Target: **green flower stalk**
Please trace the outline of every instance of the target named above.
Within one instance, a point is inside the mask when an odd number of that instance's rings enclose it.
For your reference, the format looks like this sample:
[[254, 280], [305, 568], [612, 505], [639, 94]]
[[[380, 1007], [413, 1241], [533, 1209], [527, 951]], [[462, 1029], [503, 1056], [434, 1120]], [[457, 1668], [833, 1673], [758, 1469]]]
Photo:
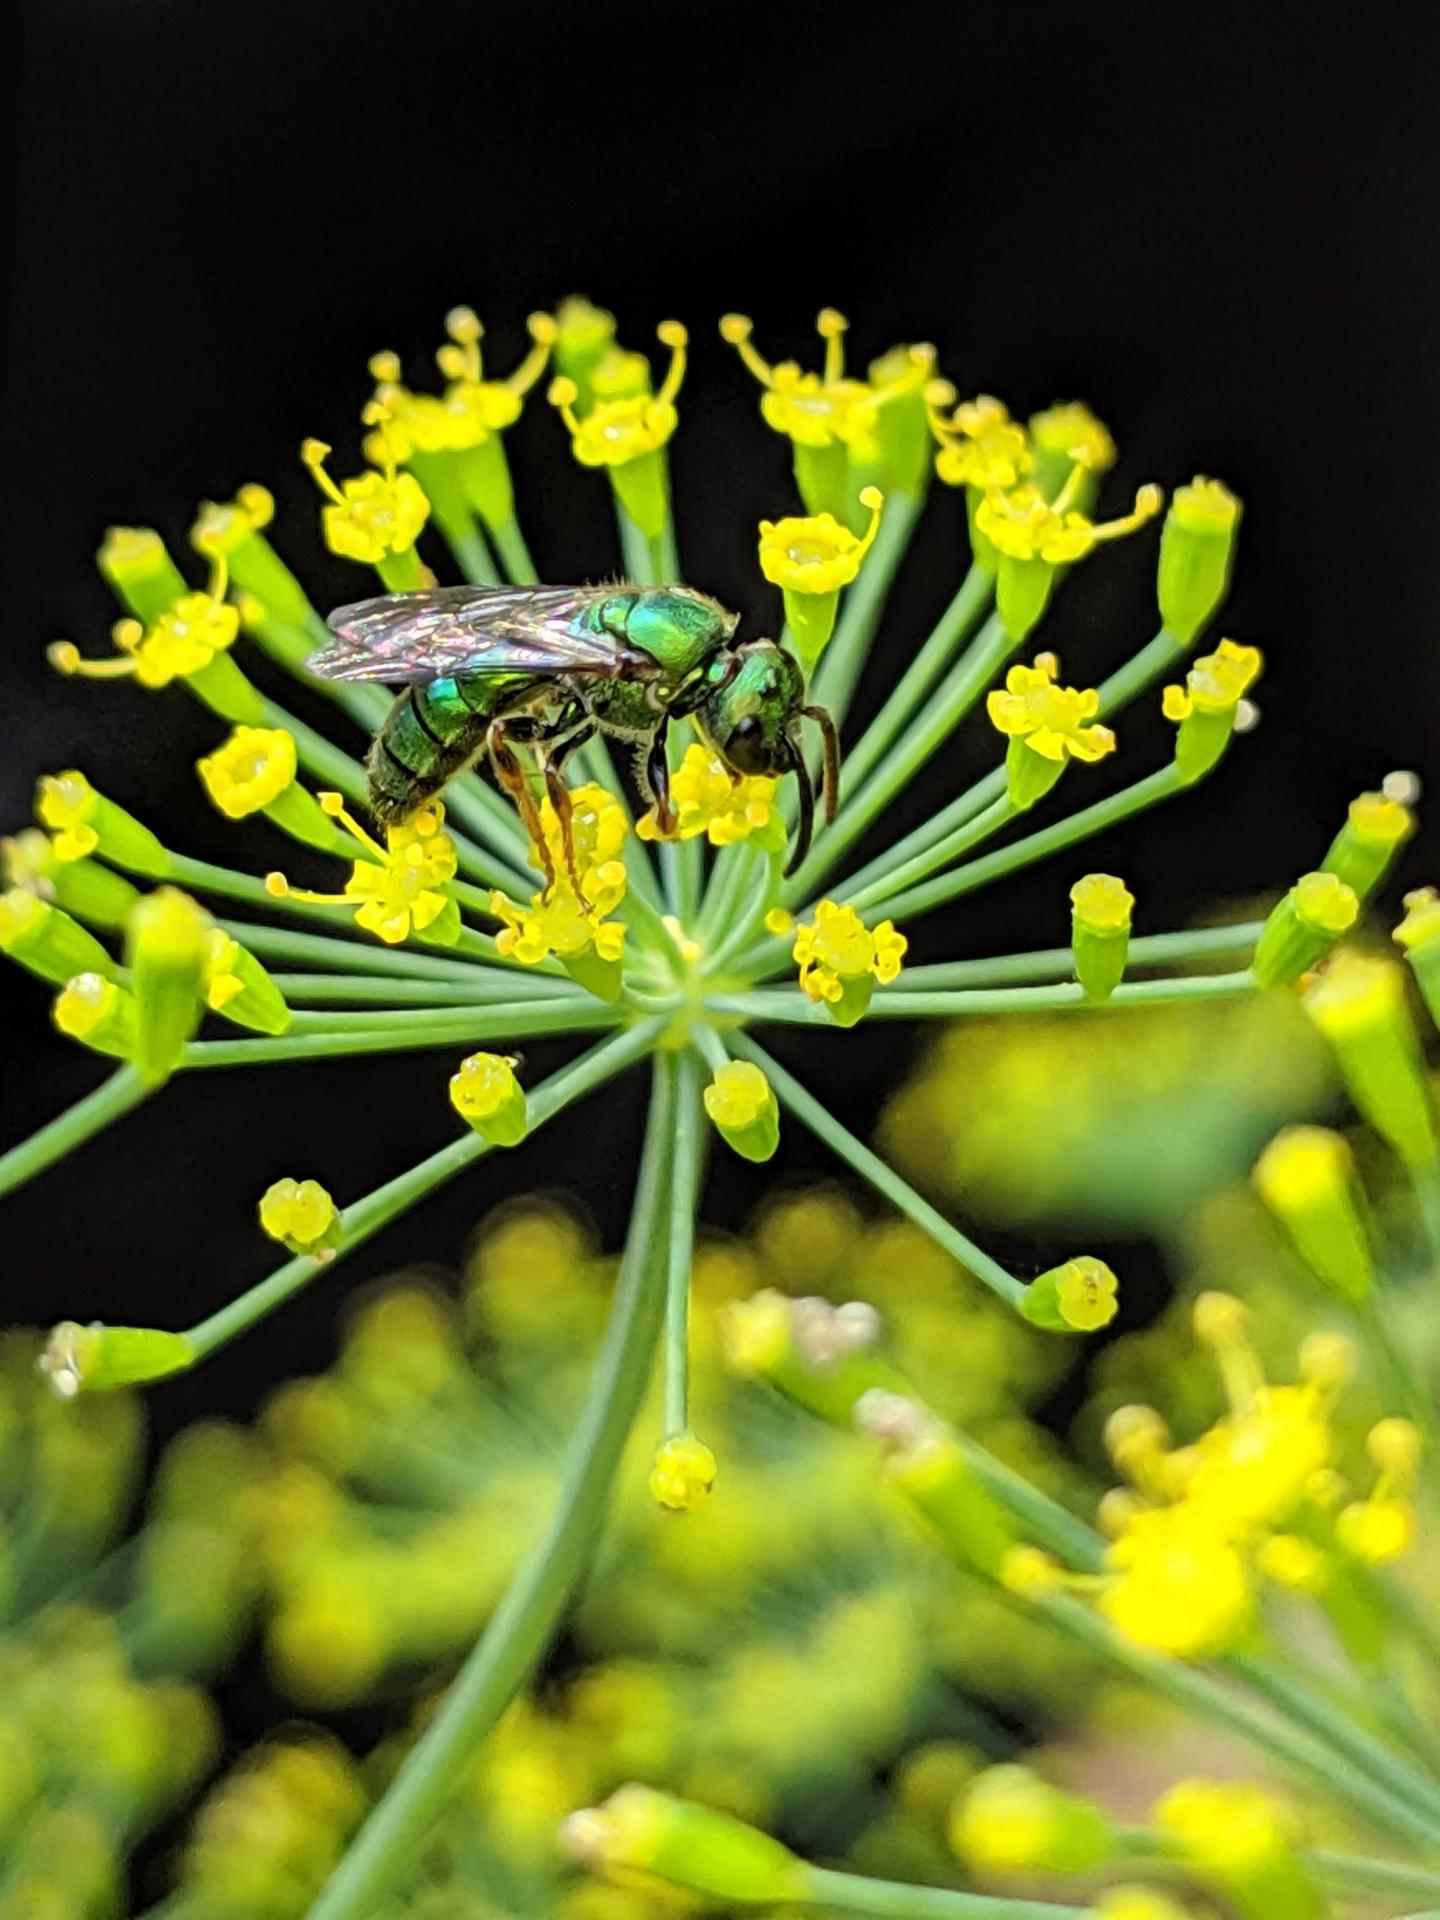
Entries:
[[[177, 1073], [435, 1047], [447, 1051], [456, 1138], [368, 1195], [332, 1197], [307, 1177], [286, 1176], [258, 1202], [261, 1226], [291, 1254], [259, 1284], [188, 1329], [61, 1326], [50, 1371], [71, 1394], [197, 1366], [485, 1152], [521, 1152], [557, 1111], [644, 1067], [655, 1089], [624, 1274], [556, 1508], [446, 1700], [311, 1910], [315, 1920], [360, 1920], [406, 1870], [466, 1764], [543, 1651], [579, 1577], [658, 1343], [666, 1360], [665, 1431], [652, 1482], [660, 1502], [683, 1512], [710, 1486], [716, 1458], [689, 1426], [686, 1390], [689, 1277], [709, 1129], [752, 1162], [774, 1154], [783, 1117], [808, 1129], [1029, 1325], [1067, 1336], [1104, 1327], [1116, 1310], [1116, 1276], [1083, 1252], [1028, 1283], [989, 1254], [843, 1127], [755, 1038], [767, 1026], [809, 1026], [823, 1050], [859, 1021], [1237, 996], [1290, 981], [1319, 955], [1301, 932], [1339, 933], [1331, 899], [1368, 892], [1403, 835], [1389, 814], [1367, 807], [1330, 851], [1321, 910], [1297, 889], [1261, 935], [1264, 966], [1246, 971], [1256, 928], [1131, 937], [1129, 890], [1097, 874], [1073, 887], [1072, 946], [1031, 957], [905, 965], [929, 914], [1182, 792], [1219, 764], [1261, 658], [1227, 639], [1163, 694], [1178, 731], [1174, 761], [1084, 805], [1091, 764], [1119, 751], [1123, 710], [1183, 664], [1228, 580], [1239, 506], [1212, 481], [1183, 490], [1163, 535], [1158, 632], [1100, 687], [1062, 684], [1053, 653], [1013, 659], [1044, 617], [1063, 619], [1065, 572], [1160, 512], [1156, 486], [1111, 520], [1090, 517], [1110, 438], [1082, 407], [1056, 408], [1025, 429], [987, 397], [956, 408], [928, 346], [901, 346], [848, 375], [841, 315], [822, 313], [823, 371], [762, 361], [736, 315], [721, 330], [762, 384], [763, 420], [792, 442], [802, 512], [760, 521], [756, 594], [779, 587], [786, 620], [778, 641], [734, 643], [737, 617], [684, 582], [668, 467], [690, 344], [679, 321], [660, 326], [665, 368], [619, 346], [609, 316], [574, 302], [531, 323], [532, 351], [504, 382], [483, 378], [476, 316], [450, 314], [440, 396], [405, 389], [395, 355], [378, 355], [364, 412], [366, 470], [335, 481], [324, 441], [305, 442], [326, 547], [357, 569], [351, 601], [416, 594], [325, 621], [271, 538], [272, 501], [261, 487], [201, 509], [192, 538], [210, 573], [196, 589], [153, 531], [116, 530], [101, 549], [101, 571], [126, 609], [106, 658], [57, 642], [50, 656], [61, 673], [159, 692], [182, 686], [225, 723], [198, 772], [219, 814], [281, 836], [265, 873], [205, 862], [172, 847], [72, 770], [41, 781], [36, 830], [10, 841], [0, 948], [59, 988], [60, 1030], [120, 1062], [103, 1087], [0, 1159], [0, 1193], [36, 1176]], [[538, 590], [501, 438], [553, 356], [550, 398], [577, 464], [609, 478], [626, 581], [614, 588]], [[871, 648], [932, 468], [965, 493], [971, 560], [933, 634]], [[937, 1527], [983, 1512], [990, 1490], [954, 1446], [920, 1436], [896, 1472]], [[898, 836], [889, 817], [911, 783], [979, 707], [990, 770]], [[1434, 1147], [1399, 1056], [1353, 1069], [1409, 1156]], [[255, 650], [329, 700], [344, 743], [298, 721], [248, 677]], [[548, 1036], [583, 1048], [549, 1077], [524, 1085], [509, 1047]], [[881, 696], [876, 720], [841, 748], [847, 712], [867, 660]], [[301, 887], [285, 871], [291, 841], [335, 868], [331, 886]], [[617, 777], [605, 735], [646, 750], [638, 797]], [[496, 674], [525, 680], [527, 724], [495, 698]], [[457, 572], [478, 596], [430, 598], [432, 583]], [[991, 1577], [1008, 1534], [998, 1522], [980, 1549]], [[1074, 866], [1050, 879], [1058, 933]], [[810, 783], [822, 764], [826, 820], [816, 823]], [[866, 1387], [890, 1386], [853, 1347]], [[1016, 834], [1019, 816], [1043, 809], [1047, 824]], [[411, 683], [396, 703], [372, 680]], [[963, 516], [942, 498], [958, 549]], [[1221, 947], [1242, 967], [1208, 970]]]

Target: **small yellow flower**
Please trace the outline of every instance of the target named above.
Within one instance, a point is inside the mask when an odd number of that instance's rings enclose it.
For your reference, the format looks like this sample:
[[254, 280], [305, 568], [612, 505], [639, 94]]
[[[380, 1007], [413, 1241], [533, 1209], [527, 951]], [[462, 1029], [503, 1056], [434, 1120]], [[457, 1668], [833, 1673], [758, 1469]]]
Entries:
[[197, 762], [197, 769], [211, 801], [228, 819], [236, 820], [257, 812], [273, 802], [295, 780], [297, 762], [294, 737], [285, 729], [266, 729], [241, 725], [211, 754]]
[[833, 593], [853, 582], [879, 530], [883, 497], [877, 488], [867, 486], [858, 497], [872, 515], [865, 533], [858, 537], [827, 512], [806, 516], [788, 516], [777, 522], [760, 521], [759, 560], [765, 580], [789, 592], [812, 595]]
[[1113, 438], [1104, 423], [1082, 402], [1058, 403], [1029, 419], [1030, 439], [1037, 452], [1096, 475], [1104, 474], [1113, 466], [1116, 454]]
[[676, 430], [679, 417], [674, 403], [685, 374], [688, 333], [679, 321], [666, 321], [657, 330], [659, 340], [671, 350], [671, 360], [658, 391], [651, 395], [647, 387], [608, 398], [597, 398], [582, 418], [575, 410], [580, 393], [575, 381], [563, 375], [552, 383], [548, 394], [571, 435], [572, 453], [580, 464], [591, 467], [623, 466], [666, 445]]
[[313, 1179], [298, 1181], [291, 1176], [275, 1181], [260, 1198], [257, 1211], [261, 1227], [268, 1236], [297, 1252], [314, 1252], [318, 1257], [333, 1246], [339, 1222], [339, 1213], [332, 1197], [323, 1185]]
[[764, 1112], [773, 1097], [768, 1079], [759, 1067], [750, 1062], [732, 1061], [719, 1069], [704, 1091], [703, 1100], [707, 1115], [718, 1128], [741, 1129], [750, 1125]]
[[1093, 873], [1075, 882], [1070, 891], [1070, 899], [1076, 920], [1095, 933], [1116, 933], [1130, 928], [1135, 901], [1134, 896], [1122, 880], [1113, 874]]
[[1153, 1809], [1155, 1824], [1179, 1843], [1186, 1856], [1198, 1865], [1227, 1874], [1252, 1874], [1289, 1850], [1293, 1825], [1287, 1807], [1252, 1783], [1219, 1783], [1196, 1779], [1178, 1782]]
[[1064, 1568], [1052, 1556], [1041, 1549], [1027, 1545], [1017, 1545], [1008, 1550], [999, 1567], [999, 1581], [1004, 1590], [1023, 1599], [1036, 1600], [1062, 1591], [1067, 1583]]
[[98, 843], [98, 834], [92, 822], [100, 798], [84, 774], [75, 769], [52, 776], [43, 776], [38, 784], [36, 808], [38, 819], [53, 833], [50, 845], [56, 859], [62, 862], [76, 861], [93, 852]]
[[825, 899], [817, 905], [814, 922], [797, 926], [792, 954], [799, 967], [799, 985], [813, 1002], [839, 1005], [850, 982], [891, 983], [898, 977], [908, 942], [887, 919], [871, 931], [853, 907]]
[[1109, 522], [1095, 523], [1070, 505], [1075, 490], [1086, 470], [1077, 464], [1061, 493], [1051, 503], [1034, 484], [1025, 484], [1010, 491], [990, 490], [976, 510], [975, 525], [1000, 554], [1021, 561], [1040, 560], [1055, 566], [1073, 563], [1087, 556], [1097, 544], [1119, 538], [1135, 530], [1158, 513], [1164, 500], [1160, 488], [1151, 485], [1139, 489], [1132, 512]]
[[1187, 673], [1185, 687], [1169, 686], [1164, 689], [1162, 707], [1165, 717], [1174, 722], [1183, 721], [1195, 713], [1208, 714], [1233, 713], [1261, 671], [1262, 657], [1259, 649], [1223, 639], [1214, 653], [1197, 659]]
[[240, 487], [233, 502], [203, 502], [191, 530], [191, 542], [198, 552], [209, 555], [220, 553], [228, 555], [253, 534], [264, 530], [272, 521], [274, 514], [274, 498], [267, 489], [252, 482]]
[[849, 323], [833, 309], [822, 310], [816, 327], [825, 346], [824, 368], [820, 373], [804, 372], [795, 361], [772, 365], [764, 361], [751, 342], [753, 324], [745, 315], [726, 315], [720, 323], [721, 338], [736, 348], [743, 362], [762, 387], [761, 412], [767, 424], [799, 446], [817, 449], [869, 439], [873, 434], [874, 397], [867, 383], [845, 376], [843, 338]]
[[472, 1129], [497, 1145], [515, 1145], [524, 1137], [528, 1126], [525, 1093], [516, 1075], [514, 1058], [481, 1051], [466, 1058], [451, 1079], [449, 1088], [452, 1105]]
[[[671, 800], [677, 822], [674, 837], [685, 841], [704, 834], [712, 846], [721, 847], [759, 835], [780, 842], [784, 831], [776, 805], [779, 780], [765, 776], [733, 776], [714, 752], [696, 742], [687, 747], [680, 766], [671, 776]], [[648, 842], [662, 838], [653, 807], [638, 821], [636, 832]]]
[[[326, 543], [336, 555], [373, 565], [411, 550], [429, 515], [429, 501], [413, 475], [396, 472], [396, 452], [402, 441], [392, 433], [379, 448], [384, 470], [369, 470], [338, 485], [327, 473], [324, 463], [332, 449], [315, 438], [305, 440], [300, 456], [329, 502], [321, 516]], [[383, 409], [366, 409], [369, 422], [378, 429], [388, 417]]]
[[236, 970], [240, 954], [239, 943], [217, 926], [207, 932], [204, 986], [206, 1003], [212, 1011], [220, 1011], [244, 991], [244, 983]]
[[1055, 684], [1059, 665], [1052, 655], [1040, 655], [1032, 668], [1017, 664], [1008, 671], [1004, 690], [994, 690], [987, 696], [987, 712], [993, 725], [1007, 737], [1023, 739], [1028, 748], [1057, 764], [1069, 757], [1095, 763], [1115, 749], [1114, 731], [1093, 721], [1101, 703], [1098, 690], [1079, 690]]
[[1182, 1659], [1202, 1658], [1231, 1646], [1248, 1622], [1252, 1604], [1251, 1582], [1237, 1548], [1210, 1530], [1183, 1504], [1159, 1509], [1141, 1509], [1106, 1551], [1105, 1566], [1114, 1576], [1099, 1595], [1099, 1610], [1115, 1629], [1137, 1644]]
[[687, 1431], [669, 1436], [657, 1449], [647, 1484], [652, 1498], [669, 1511], [683, 1513], [691, 1511], [702, 1497], [711, 1491], [718, 1472], [718, 1464], [712, 1450], [692, 1433]]
[[112, 657], [96, 660], [84, 659], [71, 641], [56, 641], [46, 650], [50, 664], [63, 674], [94, 678], [134, 677], [144, 687], [156, 691], [175, 679], [199, 674], [232, 646], [240, 628], [239, 611], [224, 599], [228, 579], [224, 551], [213, 551], [211, 580], [205, 590], [183, 594], [147, 628], [131, 617], [117, 622], [111, 632], [118, 652]]
[[1117, 1279], [1110, 1267], [1095, 1257], [1086, 1255], [1073, 1258], [1062, 1268], [1056, 1282], [1056, 1297], [1059, 1313], [1067, 1325], [1079, 1331], [1092, 1331], [1108, 1324], [1117, 1311]]
[[523, 398], [544, 372], [556, 335], [556, 323], [548, 314], [532, 314], [527, 322], [533, 346], [515, 370], [502, 380], [484, 379], [481, 346], [484, 328], [472, 309], [460, 305], [446, 316], [447, 341], [436, 353], [437, 366], [449, 382], [443, 396], [411, 392], [401, 384], [399, 357], [387, 351], [372, 356], [369, 369], [376, 382], [375, 398], [388, 416], [389, 440], [383, 427], [365, 442], [366, 457], [381, 464], [388, 449], [402, 463], [419, 454], [469, 451], [512, 425], [521, 413]]
[[354, 905], [356, 923], [388, 944], [398, 944], [415, 932], [431, 930], [453, 904], [444, 889], [457, 870], [455, 844], [443, 830], [444, 809], [440, 802], [432, 802], [405, 823], [388, 829], [384, 848], [349, 815], [339, 794], [323, 793], [318, 796], [322, 809], [348, 830], [368, 856], [355, 862], [342, 894], [317, 893], [293, 888], [281, 872], [267, 874], [266, 889], [276, 897], [289, 897], [315, 904]]
[[[947, 485], [972, 487], [987, 493], [1012, 489], [1032, 470], [1035, 462], [1024, 427], [1011, 419], [1004, 403], [992, 396], [983, 394], [957, 405], [948, 420], [935, 404], [930, 407], [930, 426], [941, 447], [934, 464], [937, 477]], [[933, 387], [928, 398], [938, 397]]]

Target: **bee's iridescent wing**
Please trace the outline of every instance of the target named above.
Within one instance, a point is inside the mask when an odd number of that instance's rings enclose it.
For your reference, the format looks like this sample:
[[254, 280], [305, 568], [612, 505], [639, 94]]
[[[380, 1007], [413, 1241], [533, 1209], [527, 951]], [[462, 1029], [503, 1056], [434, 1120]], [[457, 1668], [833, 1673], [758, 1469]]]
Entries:
[[614, 590], [578, 587], [493, 588], [463, 586], [433, 588], [373, 598], [337, 608], [327, 619], [335, 638], [306, 664], [320, 678], [338, 681], [376, 681], [393, 685], [422, 682], [448, 676], [517, 673], [546, 677], [572, 673], [609, 677], [654, 675], [658, 670], [653, 657], [608, 635], [585, 632], [577, 616]]

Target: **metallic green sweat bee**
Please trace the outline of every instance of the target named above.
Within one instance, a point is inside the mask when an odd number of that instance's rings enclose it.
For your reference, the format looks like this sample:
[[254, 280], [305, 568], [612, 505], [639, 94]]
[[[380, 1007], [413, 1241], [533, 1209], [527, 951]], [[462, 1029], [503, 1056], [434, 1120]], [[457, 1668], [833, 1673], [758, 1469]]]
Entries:
[[307, 663], [321, 678], [405, 685], [366, 760], [372, 810], [382, 825], [407, 819], [482, 753], [516, 806], [553, 883], [537, 808], [514, 748], [533, 748], [574, 876], [569, 794], [560, 775], [565, 758], [598, 731], [634, 746], [639, 780], [665, 833], [674, 829], [665, 741], [669, 721], [691, 716], [733, 776], [798, 774], [800, 801], [798, 835], [790, 870], [805, 857], [813, 833], [814, 803], [799, 736], [802, 717], [820, 727], [825, 749], [823, 785], [827, 819], [833, 819], [838, 794], [839, 752], [835, 728], [824, 710], [804, 704], [804, 678], [795, 658], [771, 639], [733, 643], [739, 617], [691, 588], [618, 586], [523, 588], [441, 587], [380, 597], [341, 607], [328, 617], [336, 639]]

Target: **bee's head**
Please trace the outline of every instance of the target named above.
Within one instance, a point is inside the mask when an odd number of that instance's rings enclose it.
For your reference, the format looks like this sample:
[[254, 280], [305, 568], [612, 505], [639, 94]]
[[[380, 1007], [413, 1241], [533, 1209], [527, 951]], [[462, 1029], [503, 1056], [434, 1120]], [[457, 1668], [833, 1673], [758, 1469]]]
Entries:
[[731, 772], [737, 775], [779, 777], [791, 771], [798, 773], [801, 802], [798, 839], [790, 870], [804, 858], [813, 832], [813, 798], [799, 738], [801, 718], [815, 719], [825, 737], [825, 793], [827, 818], [833, 818], [838, 790], [838, 752], [833, 725], [822, 709], [804, 706], [804, 676], [796, 660], [773, 640], [759, 639], [726, 649], [712, 664], [697, 717], [706, 736]]

